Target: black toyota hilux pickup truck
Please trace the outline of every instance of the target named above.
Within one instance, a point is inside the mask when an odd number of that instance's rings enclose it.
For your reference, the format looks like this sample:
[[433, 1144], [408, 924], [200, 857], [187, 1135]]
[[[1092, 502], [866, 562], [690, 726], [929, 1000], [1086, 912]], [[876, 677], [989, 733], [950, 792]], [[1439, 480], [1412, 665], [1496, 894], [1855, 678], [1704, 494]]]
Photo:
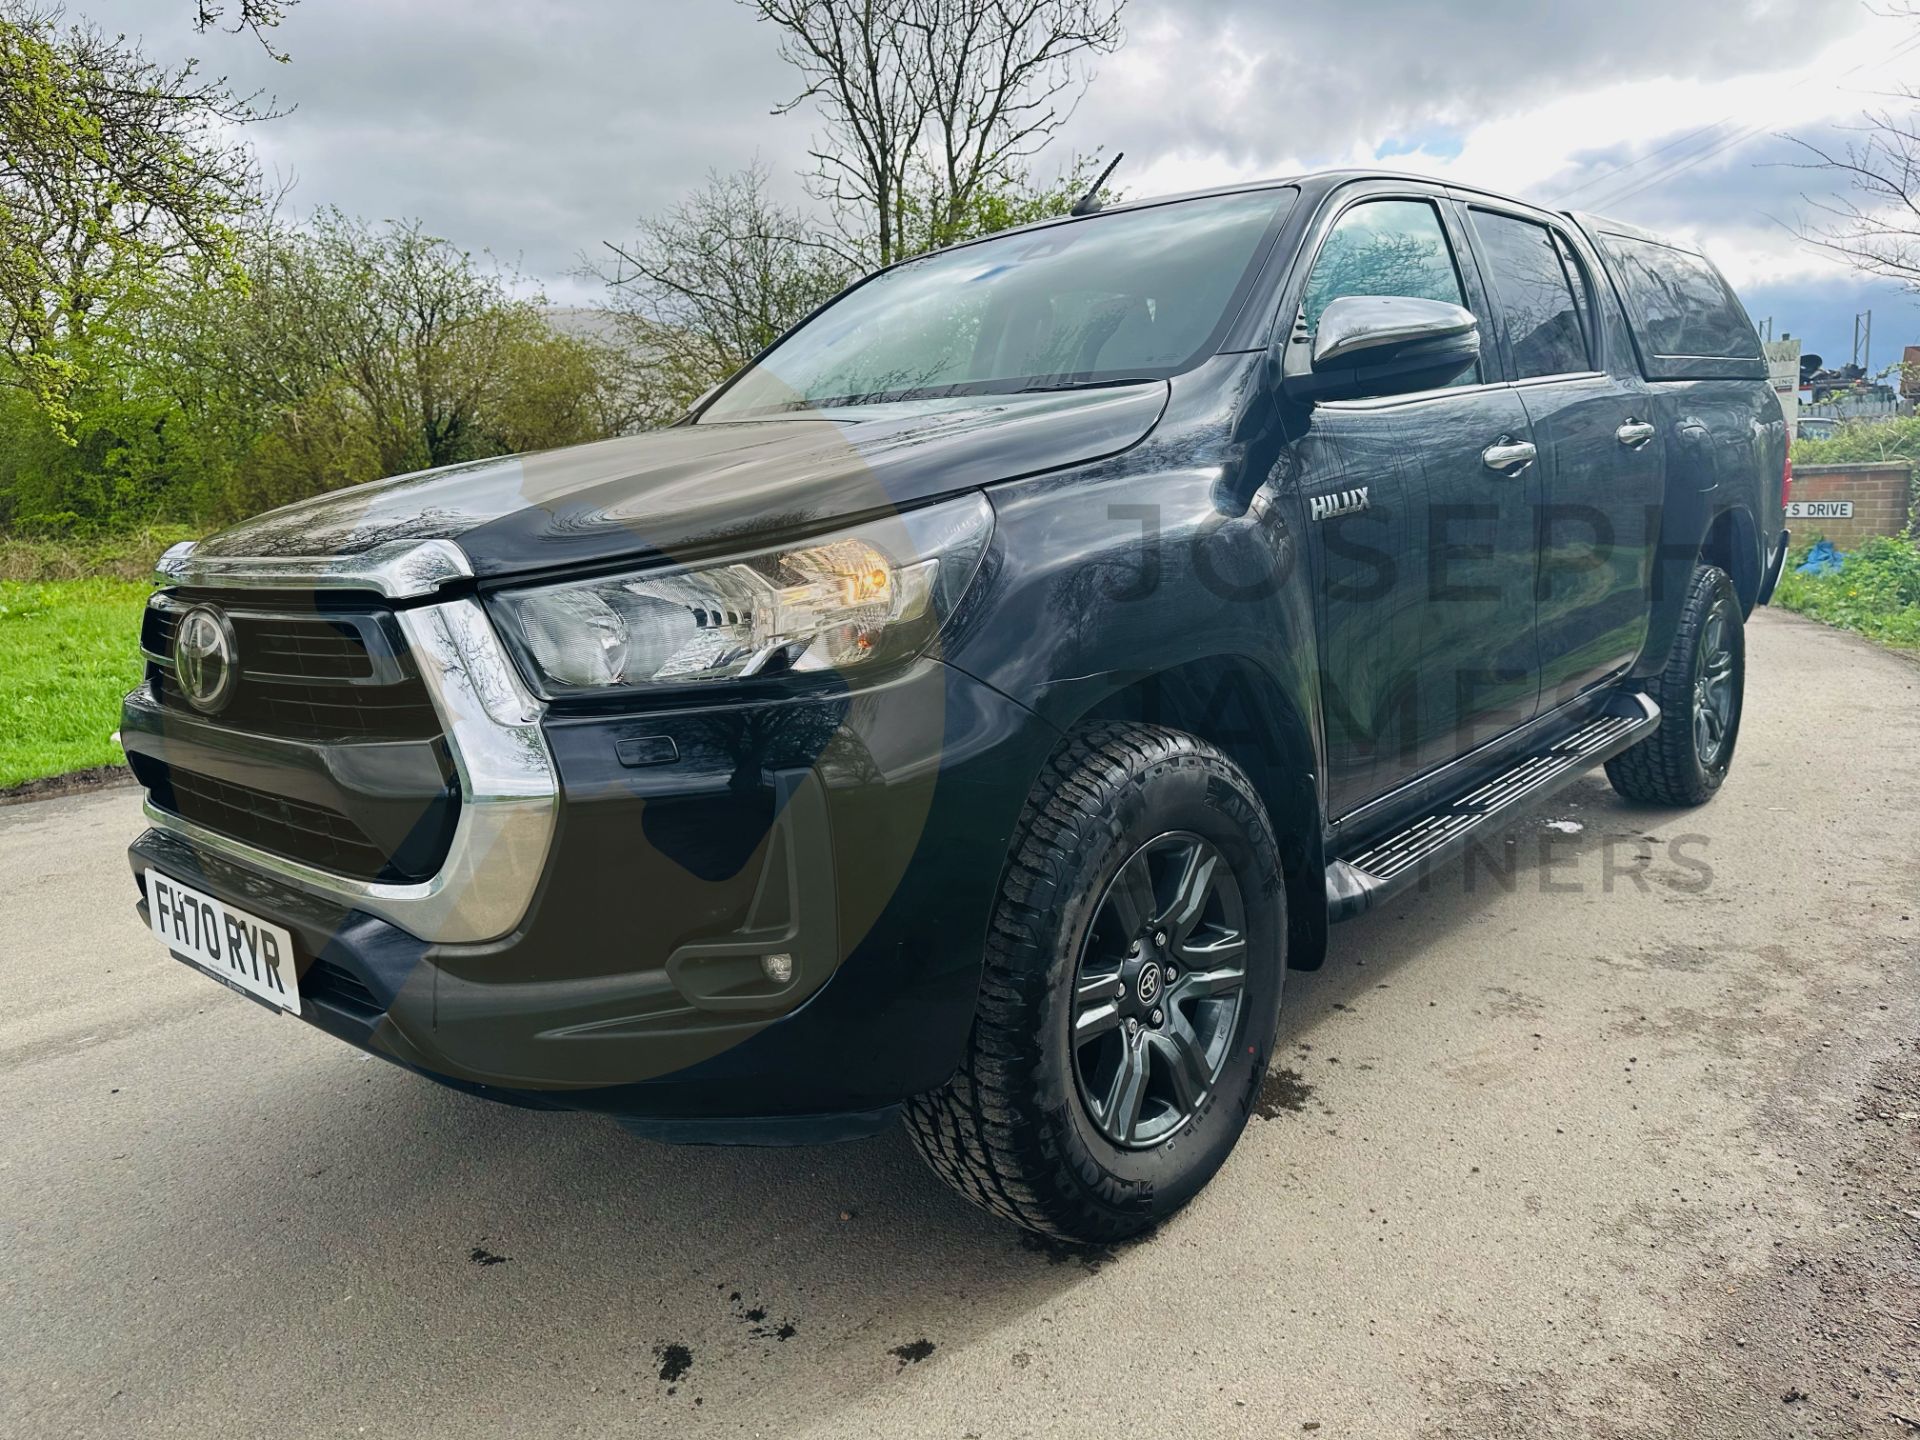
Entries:
[[320, 496], [167, 552], [142, 627], [147, 677], [126, 701], [121, 735], [151, 823], [130, 849], [143, 917], [171, 952], [255, 999], [434, 1080], [510, 1103], [596, 1110], [653, 1139], [770, 1144], [861, 1136], [902, 1117], [933, 1168], [973, 1200], [1031, 1229], [1086, 1242], [1142, 1230], [1193, 1196], [1227, 1158], [1263, 1085], [1288, 970], [1322, 963], [1329, 924], [1377, 905], [1593, 765], [1634, 802], [1696, 806], [1726, 778], [1742, 721], [1743, 619], [1768, 598], [1786, 553], [1787, 431], [1752, 324], [1700, 253], [1627, 226], [1415, 178], [1344, 171], [1125, 205], [1003, 233], [883, 269], [828, 303], [665, 430], [405, 476]]

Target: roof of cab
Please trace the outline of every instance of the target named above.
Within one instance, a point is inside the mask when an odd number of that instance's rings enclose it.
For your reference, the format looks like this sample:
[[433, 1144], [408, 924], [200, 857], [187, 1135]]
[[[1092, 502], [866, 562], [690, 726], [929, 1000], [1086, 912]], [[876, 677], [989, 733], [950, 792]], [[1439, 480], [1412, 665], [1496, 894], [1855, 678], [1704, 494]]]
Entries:
[[[1601, 230], [1700, 254], [1697, 245], [1626, 222], [1588, 212], [1562, 208], [1516, 195], [1449, 179], [1383, 168], [1343, 167], [1130, 199], [1110, 205], [1095, 213], [1105, 214], [1212, 196], [1284, 187], [1311, 189], [1323, 193], [1354, 182], [1381, 180], [1418, 182], [1569, 218], [1588, 230]], [[1031, 223], [1035, 225], [1058, 223], [1058, 218]]]
[[[1286, 187], [1310, 190], [1322, 195], [1342, 186], [1358, 182], [1383, 180], [1415, 182], [1572, 219], [1588, 229], [1595, 228], [1696, 252], [1698, 247], [1606, 217], [1565, 209], [1517, 195], [1434, 176], [1382, 168], [1343, 167], [1259, 179], [1128, 199], [1104, 207], [1094, 214], [1108, 214], [1209, 197]], [[1037, 228], [1087, 216], [1045, 218], [1014, 229]]]

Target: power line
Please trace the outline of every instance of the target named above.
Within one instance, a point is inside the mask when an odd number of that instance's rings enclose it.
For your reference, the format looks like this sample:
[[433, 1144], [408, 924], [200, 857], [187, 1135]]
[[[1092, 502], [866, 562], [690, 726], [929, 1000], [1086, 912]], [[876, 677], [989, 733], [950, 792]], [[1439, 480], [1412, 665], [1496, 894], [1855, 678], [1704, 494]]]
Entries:
[[1556, 197], [1554, 204], [1565, 205], [1572, 197], [1593, 186], [1615, 178], [1626, 171], [1726, 124], [1731, 117], [1724, 117], [1688, 133], [1633, 160], [1617, 166], [1580, 184]]
[[[1668, 166], [1602, 202], [1609, 207], [1619, 205], [1650, 188], [1654, 187], [1717, 155], [1742, 144], [1769, 128], [1772, 122], [1765, 119], [1738, 132], [1723, 142]], [[1920, 46], [1920, 32], [1895, 46], [1883, 59], [1890, 61]], [[1863, 62], [1835, 79], [1842, 79], [1874, 62]]]
[[[1612, 207], [1752, 138], [1769, 127], [1771, 121], [1762, 121], [1737, 132], [1721, 142], [1679, 159], [1625, 189], [1593, 203], [1590, 208]], [[1732, 122], [1735, 117], [1730, 114], [1592, 179], [1559, 196], [1554, 203], [1561, 206], [1574, 195], [1599, 183], [1615, 179], [1640, 164]], [[1915, 34], [1895, 46], [1886, 54], [1853, 66], [1833, 78], [1836, 83], [1861, 70], [1895, 59], [1920, 45], [1920, 34]], [[1789, 93], [1812, 82], [1817, 77], [1807, 76], [1786, 87], [1781, 93]]]
[[1598, 207], [1612, 208], [1651, 188], [1656, 187], [1713, 157], [1746, 142], [1767, 128], [1771, 122], [1764, 121], [1733, 134], [1730, 138], [1693, 156], [1686, 157], [1597, 202]]

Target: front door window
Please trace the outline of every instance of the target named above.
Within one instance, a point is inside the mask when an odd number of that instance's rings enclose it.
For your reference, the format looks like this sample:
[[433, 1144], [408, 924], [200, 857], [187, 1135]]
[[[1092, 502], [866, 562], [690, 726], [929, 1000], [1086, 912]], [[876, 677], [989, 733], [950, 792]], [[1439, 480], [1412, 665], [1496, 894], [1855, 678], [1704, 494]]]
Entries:
[[[1467, 304], [1446, 232], [1433, 205], [1425, 200], [1385, 199], [1356, 204], [1340, 216], [1324, 242], [1306, 284], [1302, 305], [1308, 330], [1315, 329], [1328, 304], [1344, 296], [1396, 296], [1431, 300], [1462, 306]], [[1481, 378], [1477, 365], [1454, 380], [1453, 384], [1477, 383]]]

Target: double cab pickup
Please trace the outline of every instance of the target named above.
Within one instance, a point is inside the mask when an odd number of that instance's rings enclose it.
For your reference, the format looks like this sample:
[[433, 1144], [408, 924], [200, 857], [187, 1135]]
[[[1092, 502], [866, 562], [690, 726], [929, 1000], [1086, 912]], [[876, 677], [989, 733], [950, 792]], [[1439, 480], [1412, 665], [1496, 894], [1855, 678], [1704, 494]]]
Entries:
[[1696, 248], [1625, 225], [1422, 179], [1346, 171], [1253, 184], [1054, 219], [892, 265], [835, 297], [667, 429], [586, 446], [428, 471], [322, 495], [167, 552], [144, 621], [145, 681], [127, 698], [121, 734], [151, 822], [130, 851], [143, 915], [171, 953], [267, 1006], [434, 1080], [504, 1102], [599, 1111], [652, 1139], [772, 1144], [857, 1137], [902, 1119], [934, 1168], [969, 1198], [1025, 1227], [1082, 1242], [1143, 1230], [1195, 1195], [1235, 1147], [1268, 1070], [1288, 971], [1321, 965], [1330, 928], [1450, 862], [1591, 766], [1642, 805], [1699, 806], [1726, 781], [1742, 725], [1745, 618], [1769, 597], [1786, 553], [1787, 430], [1754, 329], [1722, 275]]

